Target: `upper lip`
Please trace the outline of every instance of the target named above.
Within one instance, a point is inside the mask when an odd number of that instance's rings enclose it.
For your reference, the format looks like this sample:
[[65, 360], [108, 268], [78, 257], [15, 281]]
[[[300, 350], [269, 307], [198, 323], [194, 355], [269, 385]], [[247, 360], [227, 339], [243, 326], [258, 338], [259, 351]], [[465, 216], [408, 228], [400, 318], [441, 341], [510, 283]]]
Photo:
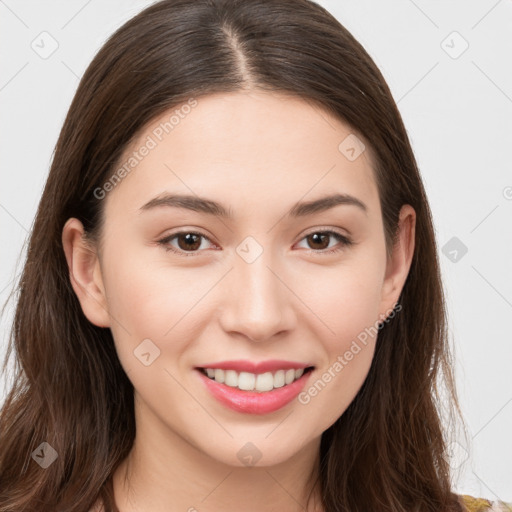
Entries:
[[286, 370], [291, 369], [304, 369], [313, 365], [305, 363], [282, 360], [269, 360], [257, 362], [246, 360], [231, 360], [227, 361], [223, 361], [208, 363], [198, 367], [204, 369], [208, 368], [228, 370], [234, 370], [238, 372], [245, 372], [257, 374], [275, 371], [282, 369]]

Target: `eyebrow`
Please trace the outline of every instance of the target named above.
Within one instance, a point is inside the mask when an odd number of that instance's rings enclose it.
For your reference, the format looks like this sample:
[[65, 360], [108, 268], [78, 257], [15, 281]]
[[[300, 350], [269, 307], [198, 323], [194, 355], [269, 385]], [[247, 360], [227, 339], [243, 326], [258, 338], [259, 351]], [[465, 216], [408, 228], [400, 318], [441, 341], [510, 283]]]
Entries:
[[[193, 195], [165, 194], [153, 198], [141, 207], [139, 211], [145, 211], [161, 207], [173, 207], [186, 209], [228, 219], [233, 219], [232, 211], [227, 209], [221, 204], [212, 200]], [[302, 217], [325, 211], [340, 205], [348, 205], [355, 206], [367, 214], [368, 210], [367, 206], [362, 201], [351, 195], [338, 193], [307, 202], [298, 202], [287, 212], [286, 216], [291, 217]]]

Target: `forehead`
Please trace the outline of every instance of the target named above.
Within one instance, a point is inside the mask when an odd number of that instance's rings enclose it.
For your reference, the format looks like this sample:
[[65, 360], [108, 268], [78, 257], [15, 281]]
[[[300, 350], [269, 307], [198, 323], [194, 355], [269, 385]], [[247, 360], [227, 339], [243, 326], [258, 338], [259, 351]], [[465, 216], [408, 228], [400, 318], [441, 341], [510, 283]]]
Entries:
[[129, 204], [132, 211], [162, 192], [178, 192], [215, 198], [230, 205], [232, 212], [252, 210], [263, 204], [289, 204], [334, 192], [344, 193], [364, 198], [365, 204], [378, 202], [378, 195], [373, 176], [370, 149], [349, 126], [308, 100], [276, 92], [256, 92], [216, 93], [190, 100], [170, 109], [150, 122], [126, 150], [116, 168], [125, 167], [124, 177], [106, 197], [110, 208]]

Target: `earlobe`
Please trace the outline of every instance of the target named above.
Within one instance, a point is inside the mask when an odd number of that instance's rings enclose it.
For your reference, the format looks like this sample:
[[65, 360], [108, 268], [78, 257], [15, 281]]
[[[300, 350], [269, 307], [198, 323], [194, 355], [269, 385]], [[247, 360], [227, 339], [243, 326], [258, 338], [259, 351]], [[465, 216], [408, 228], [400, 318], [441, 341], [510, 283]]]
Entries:
[[401, 208], [399, 219], [398, 238], [393, 248], [391, 258], [387, 261], [385, 279], [382, 287], [381, 306], [380, 314], [382, 319], [386, 318], [390, 313], [398, 301], [409, 272], [414, 253], [415, 243], [415, 236], [416, 214], [414, 209], [409, 205], [405, 205]]
[[99, 259], [96, 250], [85, 238], [83, 225], [77, 218], [70, 218], [63, 227], [62, 236], [62, 243], [69, 270], [69, 279], [85, 315], [90, 322], [99, 327], [110, 327], [110, 320]]

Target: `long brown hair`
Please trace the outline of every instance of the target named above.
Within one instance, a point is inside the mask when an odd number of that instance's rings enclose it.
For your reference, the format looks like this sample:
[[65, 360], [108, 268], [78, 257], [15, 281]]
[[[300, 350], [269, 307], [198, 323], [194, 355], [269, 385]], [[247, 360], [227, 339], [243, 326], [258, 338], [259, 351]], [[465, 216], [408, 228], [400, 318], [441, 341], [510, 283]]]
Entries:
[[[0, 512], [39, 511], [87, 512], [100, 497], [107, 511], [116, 510], [112, 495], [112, 474], [131, 449], [135, 434], [133, 387], [118, 359], [110, 329], [95, 326], [86, 319], [71, 286], [61, 240], [62, 228], [69, 217], [79, 218], [92, 239], [102, 227], [102, 203], [94, 192], [111, 177], [124, 150], [148, 123], [172, 107], [206, 94], [253, 89], [287, 92], [319, 106], [351, 126], [372, 149], [373, 171], [378, 187], [388, 255], [394, 244], [400, 207], [409, 203], [416, 211], [415, 255], [399, 301], [402, 310], [390, 321], [380, 326], [374, 359], [363, 386], [342, 416], [321, 436], [320, 475], [324, 511], [396, 511], [447, 512], [461, 509], [452, 489], [441, 409], [449, 411], [448, 420], [460, 415], [453, 379], [444, 298], [431, 213], [413, 152], [399, 112], [385, 80], [367, 52], [328, 11], [308, 0], [164, 0], [148, 7], [116, 31], [99, 51], [83, 76], [64, 122], [30, 237], [26, 261], [17, 288], [17, 304], [3, 372], [14, 350], [15, 377], [0, 414]], [[45, 441], [59, 454], [47, 469], [35, 463], [35, 455]]]

